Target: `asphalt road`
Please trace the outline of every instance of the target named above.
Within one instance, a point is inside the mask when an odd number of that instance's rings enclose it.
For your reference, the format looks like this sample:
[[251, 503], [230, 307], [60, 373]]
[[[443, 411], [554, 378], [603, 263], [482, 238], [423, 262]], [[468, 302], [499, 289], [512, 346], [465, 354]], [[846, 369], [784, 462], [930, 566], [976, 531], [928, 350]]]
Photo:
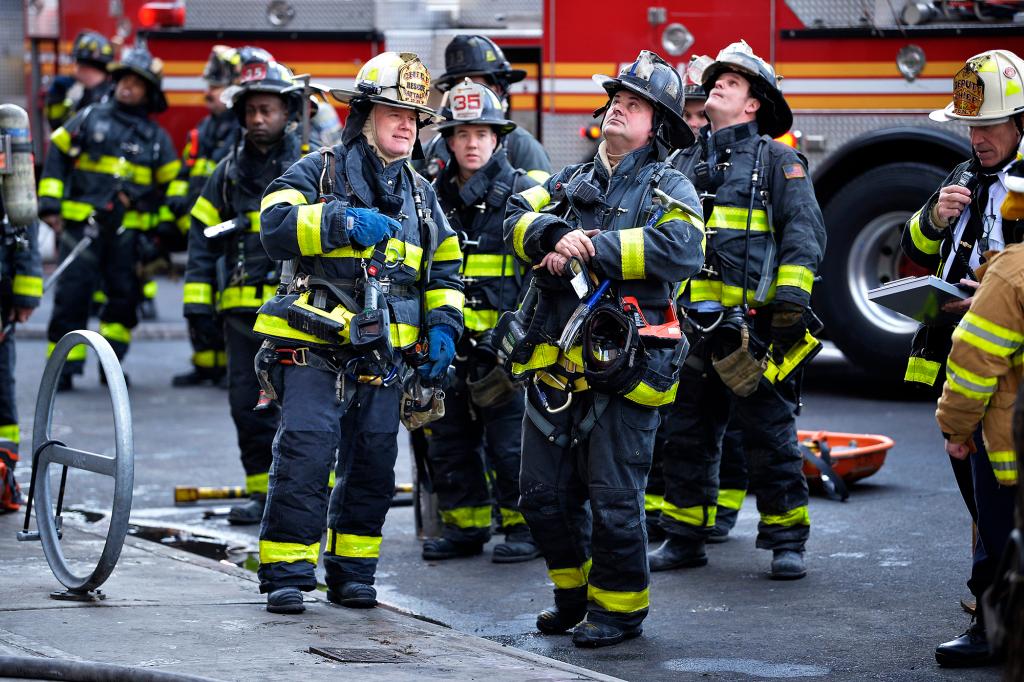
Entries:
[[[964, 584], [969, 566], [970, 523], [945, 458], [933, 416], [933, 402], [871, 384], [836, 354], [817, 360], [807, 380], [800, 428], [887, 434], [897, 442], [881, 472], [854, 488], [848, 503], [811, 498], [812, 535], [807, 550], [808, 578], [785, 584], [766, 579], [770, 553], [754, 549], [757, 517], [748, 502], [729, 543], [711, 547], [708, 567], [654, 575], [651, 590], [652, 607], [642, 638], [606, 650], [578, 651], [566, 637], [542, 637], [533, 630], [535, 614], [550, 603], [550, 588], [542, 561], [516, 565], [493, 565], [488, 556], [432, 563], [420, 560], [411, 507], [395, 507], [388, 516], [378, 578], [381, 599], [417, 614], [487, 638], [631, 680], [791, 678], [857, 680], [998, 679], [998, 670], [945, 671], [934, 665], [933, 646], [963, 631], [969, 620], [957, 603], [968, 593]], [[221, 537], [239, 550], [253, 549], [256, 530], [232, 528], [219, 518], [203, 519], [204, 508], [172, 506], [172, 489], [175, 484], [241, 485], [242, 478], [225, 391], [214, 388], [171, 389], [170, 375], [185, 369], [190, 348], [179, 332], [170, 339], [138, 341], [127, 358], [136, 448], [133, 518], [138, 522], [179, 526]], [[53, 435], [76, 447], [110, 453], [113, 441], [109, 402], [92, 363], [74, 392], [57, 397]], [[45, 354], [44, 341], [24, 338], [18, 345], [18, 393], [26, 454], [29, 448], [34, 405]], [[90, 509], [109, 510], [111, 480], [75, 470], [69, 477], [67, 503]], [[161, 296], [161, 309], [174, 332], [174, 286]], [[409, 481], [409, 455], [402, 437], [397, 478]], [[27, 461], [19, 470], [19, 478], [27, 484]], [[45, 323], [46, 311], [32, 323]]]

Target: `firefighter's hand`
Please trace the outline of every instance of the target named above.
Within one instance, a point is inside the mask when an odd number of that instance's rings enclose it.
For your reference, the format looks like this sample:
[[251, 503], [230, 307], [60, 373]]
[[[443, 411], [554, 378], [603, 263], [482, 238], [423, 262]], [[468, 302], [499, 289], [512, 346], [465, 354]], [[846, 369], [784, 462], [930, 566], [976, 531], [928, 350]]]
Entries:
[[43, 222], [50, 226], [56, 236], [58, 237], [62, 234], [63, 222], [61, 216], [58, 214], [51, 214], [40, 218]]
[[547, 269], [550, 274], [557, 276], [563, 275], [565, 267], [569, 259], [557, 252], [550, 252], [545, 255], [539, 266]]
[[950, 441], [946, 441], [945, 447], [948, 455], [953, 458], [959, 460], [965, 460], [971, 452], [970, 446], [966, 443], [954, 443]]
[[578, 258], [584, 262], [589, 262], [590, 258], [595, 255], [596, 251], [591, 238], [600, 233], [599, 229], [586, 230], [578, 229], [565, 234], [555, 245], [555, 251], [568, 259], [574, 257]]
[[32, 307], [14, 307], [9, 316], [9, 321], [13, 321], [19, 323], [26, 323], [29, 319], [35, 309]]
[[[938, 200], [933, 210], [933, 222], [940, 226], [945, 225], [958, 219], [971, 200], [971, 192], [967, 188], [957, 185], [949, 185], [940, 190]], [[935, 217], [939, 220], [934, 221]]]
[[787, 352], [797, 343], [805, 337], [806, 327], [803, 319], [804, 313], [804, 307], [794, 303], [784, 302], [778, 302], [772, 314], [771, 333], [772, 359], [777, 364], [782, 362]]
[[131, 200], [127, 194], [123, 191], [118, 191], [117, 198], [123, 207], [127, 208], [131, 208]]
[[[962, 300], [956, 300], [948, 302], [942, 306], [942, 310], [949, 313], [962, 314], [966, 313], [973, 301], [974, 295]], [[975, 290], [980, 286], [980, 283], [969, 279], [960, 279], [960, 285]]]

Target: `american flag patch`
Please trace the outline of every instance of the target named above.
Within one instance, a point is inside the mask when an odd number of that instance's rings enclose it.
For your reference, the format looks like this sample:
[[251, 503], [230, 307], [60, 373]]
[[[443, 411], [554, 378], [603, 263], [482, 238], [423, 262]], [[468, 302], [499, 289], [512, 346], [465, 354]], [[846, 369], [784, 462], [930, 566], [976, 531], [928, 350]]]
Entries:
[[806, 176], [804, 168], [801, 163], [795, 163], [791, 164], [787, 164], [783, 166], [783, 170], [785, 178], [788, 179], [805, 178]]

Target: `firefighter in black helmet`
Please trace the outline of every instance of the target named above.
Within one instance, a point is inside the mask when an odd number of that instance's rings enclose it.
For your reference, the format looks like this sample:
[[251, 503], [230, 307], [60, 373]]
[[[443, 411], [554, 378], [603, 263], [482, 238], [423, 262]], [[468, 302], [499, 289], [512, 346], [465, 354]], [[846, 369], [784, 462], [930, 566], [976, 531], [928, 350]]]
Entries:
[[[70, 265], [58, 281], [53, 312], [47, 333], [51, 349], [66, 332], [86, 327], [91, 296], [96, 282], [101, 281], [108, 298], [100, 317], [100, 331], [121, 359], [129, 348], [132, 330], [138, 322], [136, 309], [141, 293], [135, 270], [141, 240], [150, 238], [147, 232], [157, 225], [166, 186], [177, 176], [180, 166], [167, 132], [149, 117], [166, 109], [167, 104], [161, 88], [163, 63], [142, 47], [126, 48], [120, 61], [109, 65], [115, 85], [112, 99], [86, 108], [53, 133], [40, 185], [39, 216], [59, 233], [60, 252], [66, 256], [88, 231], [97, 233], [87, 251]], [[71, 389], [71, 376], [82, 372], [86, 347], [79, 346], [69, 355], [60, 384], [63, 389]]]
[[76, 113], [93, 103], [98, 103], [110, 95], [112, 88], [107, 66], [111, 63], [114, 57], [114, 48], [110, 41], [104, 36], [92, 30], [84, 30], [78, 34], [73, 44], [71, 56], [74, 61], [73, 76], [59, 76], [54, 79], [46, 94], [45, 105], [45, 113], [51, 130], [56, 130]]
[[[670, 150], [692, 144], [693, 134], [682, 119], [683, 83], [674, 68], [652, 52], [644, 51], [616, 77], [594, 76], [610, 97], [602, 112], [604, 138], [593, 161], [566, 167], [542, 185], [512, 196], [504, 225], [509, 249], [537, 273], [537, 303], [519, 313], [542, 332], [536, 338], [526, 334], [510, 348], [513, 374], [530, 378], [523, 430], [520, 508], [546, 561], [554, 587], [554, 607], [539, 614], [536, 627], [544, 634], [558, 634], [574, 627], [573, 644], [583, 647], [608, 646], [639, 635], [649, 608], [647, 542], [644, 526], [644, 493], [659, 416], [657, 408], [671, 401], [676, 392], [675, 340], [655, 336], [642, 343], [634, 315], [656, 330], [674, 318], [669, 302], [676, 283], [695, 274], [703, 261], [702, 236], [697, 197], [690, 182], [665, 162]], [[567, 325], [581, 301], [564, 274], [569, 257], [583, 261], [608, 291], [577, 337]], [[585, 276], [577, 281], [583, 294], [589, 295]], [[635, 302], [626, 316], [625, 299]], [[563, 339], [559, 346], [543, 340]]]
[[[447, 92], [466, 78], [486, 86], [497, 94], [501, 100], [507, 117], [509, 105], [509, 86], [526, 78], [526, 71], [512, 68], [499, 46], [486, 36], [459, 34], [449, 43], [445, 51], [445, 72], [435, 81], [438, 91]], [[537, 182], [544, 182], [551, 173], [551, 163], [546, 151], [530, 133], [520, 126], [507, 135], [503, 143], [509, 162], [513, 168], [522, 168]], [[431, 178], [435, 177], [450, 161], [450, 154], [441, 135], [436, 135], [424, 149], [423, 173]]]
[[803, 552], [809, 534], [808, 493], [796, 436], [795, 414], [799, 403], [798, 388], [801, 363], [817, 346], [807, 327], [810, 292], [825, 246], [825, 230], [804, 160], [791, 148], [770, 139], [788, 131], [793, 116], [776, 82], [774, 71], [742, 41], [726, 47], [703, 72], [702, 85], [708, 96], [705, 109], [710, 122], [707, 141], [682, 152], [673, 163], [701, 190], [709, 234], [705, 268], [688, 282], [679, 300], [687, 316], [685, 327], [693, 348], [682, 371], [677, 399], [667, 410], [661, 435], [665, 488], [660, 521], [669, 538], [650, 557], [652, 571], [705, 565], [707, 561], [704, 546], [716, 523], [722, 440], [732, 414], [743, 433], [752, 493], [756, 493], [760, 518], [757, 547], [773, 550], [771, 578], [796, 579], [805, 576]]

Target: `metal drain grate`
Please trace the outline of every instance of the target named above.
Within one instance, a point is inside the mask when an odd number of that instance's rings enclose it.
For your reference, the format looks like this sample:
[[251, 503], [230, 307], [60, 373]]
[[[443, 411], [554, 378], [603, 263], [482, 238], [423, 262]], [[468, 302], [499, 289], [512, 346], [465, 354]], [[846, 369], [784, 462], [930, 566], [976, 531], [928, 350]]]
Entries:
[[403, 660], [395, 651], [384, 648], [348, 648], [316, 647], [310, 646], [308, 652], [342, 663], [399, 663]]

